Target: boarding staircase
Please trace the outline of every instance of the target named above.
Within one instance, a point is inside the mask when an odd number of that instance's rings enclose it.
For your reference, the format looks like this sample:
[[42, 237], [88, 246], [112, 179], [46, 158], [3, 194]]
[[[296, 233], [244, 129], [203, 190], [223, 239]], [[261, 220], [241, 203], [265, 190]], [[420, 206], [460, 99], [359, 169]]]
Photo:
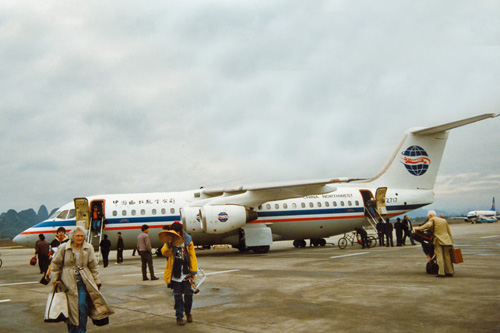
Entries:
[[376, 226], [378, 222], [377, 220], [380, 218], [384, 219], [383, 218], [378, 212], [379, 211], [376, 211], [375, 216], [370, 212], [370, 210], [365, 208], [365, 217], [367, 221], [368, 221], [375, 232], [377, 233], [377, 228]]
[[95, 231], [92, 227], [92, 221], [91, 221], [89, 226], [89, 230], [87, 234], [87, 243], [91, 244], [93, 246], [97, 261], [98, 262], [99, 262], [101, 258], [100, 245], [103, 235], [104, 225], [104, 218], [101, 218], [100, 225], [97, 231]]

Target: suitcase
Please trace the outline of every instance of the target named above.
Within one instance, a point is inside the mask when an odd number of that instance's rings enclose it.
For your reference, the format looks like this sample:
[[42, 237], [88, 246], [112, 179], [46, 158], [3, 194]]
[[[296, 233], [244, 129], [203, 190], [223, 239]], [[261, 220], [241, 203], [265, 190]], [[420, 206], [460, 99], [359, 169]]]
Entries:
[[460, 248], [452, 248], [451, 253], [451, 259], [452, 263], [457, 264], [464, 263], [462, 253]]

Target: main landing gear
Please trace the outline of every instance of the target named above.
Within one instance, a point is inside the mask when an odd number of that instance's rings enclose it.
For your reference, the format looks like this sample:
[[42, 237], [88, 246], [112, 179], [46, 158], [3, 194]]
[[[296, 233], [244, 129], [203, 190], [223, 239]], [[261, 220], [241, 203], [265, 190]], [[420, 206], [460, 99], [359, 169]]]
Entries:
[[[310, 246], [318, 247], [319, 246], [323, 247], [326, 246], [326, 240], [322, 238], [320, 239], [311, 239], [310, 242]], [[297, 248], [305, 248], [306, 246], [307, 245], [305, 240], [301, 239], [299, 240], [294, 240], [293, 245]]]

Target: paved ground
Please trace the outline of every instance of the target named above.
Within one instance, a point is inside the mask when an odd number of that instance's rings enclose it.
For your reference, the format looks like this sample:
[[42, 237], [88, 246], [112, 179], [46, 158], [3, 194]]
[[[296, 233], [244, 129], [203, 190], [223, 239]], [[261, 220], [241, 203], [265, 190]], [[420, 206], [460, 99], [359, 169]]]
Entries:
[[[457, 266], [454, 278], [436, 278], [425, 273], [425, 257], [420, 246], [411, 246], [363, 250], [357, 245], [342, 250], [330, 244], [323, 248], [294, 249], [290, 242], [275, 242], [268, 254], [258, 255], [248, 253], [242, 254], [232, 249], [220, 249], [197, 252], [200, 266], [208, 273], [207, 279], [196, 296], [193, 314], [195, 322], [184, 327], [176, 327], [173, 306], [173, 296], [162, 281], [142, 281], [140, 271], [140, 259], [126, 250], [124, 264], [102, 268], [103, 292], [117, 313], [110, 318], [110, 326], [96, 327], [89, 322], [89, 332], [128, 332], [141, 330], [145, 332], [263, 332], [291, 331], [297, 332], [500, 332], [500, 223], [482, 225], [456, 224], [451, 226], [456, 245], [462, 249], [465, 263]], [[65, 332], [65, 325], [43, 323], [43, 313], [49, 288], [39, 284], [38, 268], [27, 264], [34, 250], [14, 247], [0, 247], [0, 258], [4, 261], [0, 271], [0, 332]], [[165, 260], [157, 257], [153, 262], [158, 276], [162, 276]], [[327, 241], [336, 243], [336, 237]]]

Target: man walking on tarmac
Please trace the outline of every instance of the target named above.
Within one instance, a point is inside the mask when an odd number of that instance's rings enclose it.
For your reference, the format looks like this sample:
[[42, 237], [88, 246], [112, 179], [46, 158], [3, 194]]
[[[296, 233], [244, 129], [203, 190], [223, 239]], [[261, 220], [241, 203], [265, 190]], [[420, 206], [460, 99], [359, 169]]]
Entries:
[[149, 268], [150, 273], [151, 277], [151, 280], [159, 280], [154, 274], [152, 255], [152, 247], [148, 233], [149, 231], [149, 226], [145, 224], [141, 228], [142, 232], [137, 239], [137, 246], [139, 254], [141, 257], [143, 281], [149, 280], [147, 277], [147, 273], [146, 264]]

